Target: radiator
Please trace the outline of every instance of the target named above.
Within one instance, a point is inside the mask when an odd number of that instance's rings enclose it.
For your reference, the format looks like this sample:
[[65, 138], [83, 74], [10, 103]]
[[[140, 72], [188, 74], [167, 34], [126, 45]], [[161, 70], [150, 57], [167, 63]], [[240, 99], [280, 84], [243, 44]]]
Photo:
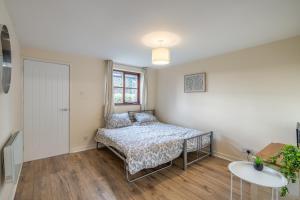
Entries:
[[20, 130], [10, 137], [6, 144], [5, 144], [3, 152], [4, 154], [4, 166], [5, 182], [8, 183], [16, 183], [22, 167], [23, 159], [23, 134]]

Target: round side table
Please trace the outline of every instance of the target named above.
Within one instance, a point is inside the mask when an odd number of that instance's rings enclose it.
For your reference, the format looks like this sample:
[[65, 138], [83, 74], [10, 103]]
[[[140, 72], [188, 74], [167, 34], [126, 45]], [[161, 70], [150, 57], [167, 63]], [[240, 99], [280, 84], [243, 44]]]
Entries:
[[231, 162], [228, 166], [229, 170], [231, 173], [231, 184], [230, 199], [232, 200], [233, 196], [233, 176], [237, 176], [240, 180], [240, 194], [241, 200], [242, 200], [243, 196], [243, 181], [245, 181], [256, 185], [265, 187], [272, 188], [272, 200], [274, 199], [278, 200], [278, 194], [279, 188], [286, 186], [288, 182], [286, 178], [279, 172], [269, 167], [264, 166], [263, 170], [262, 171], [258, 171], [254, 169], [253, 164], [252, 162], [242, 161], [234, 161], [236, 162]]

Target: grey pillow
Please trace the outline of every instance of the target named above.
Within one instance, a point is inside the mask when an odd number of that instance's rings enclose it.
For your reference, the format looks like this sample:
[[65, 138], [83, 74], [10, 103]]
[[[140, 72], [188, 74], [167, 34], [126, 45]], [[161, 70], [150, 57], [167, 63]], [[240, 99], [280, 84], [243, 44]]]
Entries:
[[140, 123], [153, 122], [157, 122], [157, 118], [153, 115], [149, 113], [143, 112], [139, 113], [135, 113], [134, 116], [137, 122]]
[[129, 117], [128, 113], [116, 113], [112, 115], [111, 118], [106, 121], [106, 128], [111, 129], [115, 128], [119, 128], [128, 126], [132, 125], [132, 123]]

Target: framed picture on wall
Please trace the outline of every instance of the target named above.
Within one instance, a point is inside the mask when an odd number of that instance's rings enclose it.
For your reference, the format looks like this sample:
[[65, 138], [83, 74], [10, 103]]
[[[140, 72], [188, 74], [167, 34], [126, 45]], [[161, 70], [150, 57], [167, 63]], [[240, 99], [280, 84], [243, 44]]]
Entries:
[[185, 75], [184, 78], [184, 91], [185, 93], [200, 92], [206, 92], [206, 73], [196, 73], [198, 74], [193, 74]]

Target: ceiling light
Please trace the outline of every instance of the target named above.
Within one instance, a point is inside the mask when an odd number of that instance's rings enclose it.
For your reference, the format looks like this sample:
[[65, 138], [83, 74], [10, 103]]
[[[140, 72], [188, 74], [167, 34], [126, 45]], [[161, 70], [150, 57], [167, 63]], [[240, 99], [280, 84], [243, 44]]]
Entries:
[[152, 64], [157, 65], [165, 65], [170, 63], [170, 50], [168, 48], [160, 47], [158, 48], [156, 48], [152, 49]]
[[152, 48], [152, 64], [155, 65], [165, 65], [170, 64], [170, 50], [169, 48], [174, 46], [178, 44], [180, 41], [180, 37], [174, 33], [161, 31], [155, 31], [157, 32], [152, 32], [146, 35], [142, 38], [142, 42], [147, 46]]

